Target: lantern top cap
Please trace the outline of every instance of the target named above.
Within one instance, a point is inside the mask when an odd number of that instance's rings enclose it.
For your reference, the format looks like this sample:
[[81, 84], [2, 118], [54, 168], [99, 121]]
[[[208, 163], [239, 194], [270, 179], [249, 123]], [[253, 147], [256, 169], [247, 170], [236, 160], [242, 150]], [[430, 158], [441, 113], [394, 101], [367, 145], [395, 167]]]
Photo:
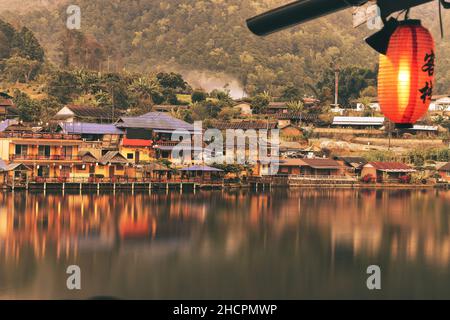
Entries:
[[408, 20], [399, 21], [399, 25], [404, 26], [420, 26], [421, 24], [421, 20], [415, 19], [406, 19]]

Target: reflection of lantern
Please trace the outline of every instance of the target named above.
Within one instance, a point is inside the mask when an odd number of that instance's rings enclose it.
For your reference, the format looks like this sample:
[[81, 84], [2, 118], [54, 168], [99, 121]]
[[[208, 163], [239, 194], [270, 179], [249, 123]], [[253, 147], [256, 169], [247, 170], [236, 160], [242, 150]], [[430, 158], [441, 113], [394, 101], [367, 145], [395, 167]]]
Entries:
[[429, 31], [422, 27], [419, 20], [407, 20], [400, 23], [398, 27], [390, 38], [387, 54], [380, 56], [380, 67], [378, 81], [378, 93], [380, 106], [383, 113], [393, 122], [402, 127], [409, 127], [422, 117], [427, 111], [431, 102], [434, 74], [434, 41]]

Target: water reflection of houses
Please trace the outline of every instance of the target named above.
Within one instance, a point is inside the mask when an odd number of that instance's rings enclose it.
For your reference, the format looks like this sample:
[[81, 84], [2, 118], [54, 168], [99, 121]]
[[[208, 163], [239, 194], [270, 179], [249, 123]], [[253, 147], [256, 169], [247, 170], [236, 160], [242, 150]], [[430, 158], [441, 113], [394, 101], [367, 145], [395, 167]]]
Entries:
[[[112, 197], [108, 195], [67, 195], [63, 197], [57, 194], [0, 194], [0, 199], [4, 205], [0, 209], [0, 254], [10, 259], [20, 260], [23, 249], [32, 248], [36, 259], [40, 259], [49, 254], [54, 255], [57, 259], [62, 258], [76, 257], [82, 251], [113, 250], [124, 245], [148, 244], [176, 242], [181, 243], [191, 236], [193, 230], [204, 221], [206, 215], [205, 205], [200, 202], [193, 204], [192, 199], [186, 198], [180, 199], [180, 194], [174, 193], [149, 195], [137, 194], [133, 197]], [[150, 198], [151, 206], [141, 205]]]

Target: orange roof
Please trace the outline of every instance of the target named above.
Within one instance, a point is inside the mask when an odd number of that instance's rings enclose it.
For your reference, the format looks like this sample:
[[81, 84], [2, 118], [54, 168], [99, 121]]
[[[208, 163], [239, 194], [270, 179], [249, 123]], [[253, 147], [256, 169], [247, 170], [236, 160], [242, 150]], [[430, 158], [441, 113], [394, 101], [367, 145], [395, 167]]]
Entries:
[[153, 141], [151, 140], [139, 139], [135, 139], [123, 138], [122, 144], [123, 146], [134, 147], [150, 147], [153, 143]]

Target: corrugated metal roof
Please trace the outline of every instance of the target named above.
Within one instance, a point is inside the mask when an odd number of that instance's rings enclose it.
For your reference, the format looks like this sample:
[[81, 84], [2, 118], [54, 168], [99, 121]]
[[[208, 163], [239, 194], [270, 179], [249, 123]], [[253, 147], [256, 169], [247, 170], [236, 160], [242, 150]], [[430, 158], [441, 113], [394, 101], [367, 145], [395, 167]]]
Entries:
[[438, 131], [438, 126], [434, 126], [420, 125], [414, 125], [413, 128], [412, 128], [408, 130], [419, 131]]
[[17, 124], [19, 122], [16, 120], [12, 120], [9, 119], [5, 120], [1, 122], [0, 123], [0, 132], [4, 132], [9, 126], [13, 124]]
[[233, 122], [215, 122], [213, 123], [213, 127], [220, 130], [233, 129], [241, 129], [245, 130], [252, 129], [256, 130], [263, 129], [274, 129], [278, 126], [276, 122], [261, 121], [235, 121]]
[[65, 134], [115, 134], [119, 135], [124, 133], [122, 129], [117, 128], [114, 124], [100, 124], [96, 123], [78, 122], [73, 123], [60, 123], [59, 125]]
[[384, 124], [385, 118], [383, 117], [348, 117], [338, 116], [333, 118], [333, 125], [352, 125], [371, 126], [383, 126]]
[[[111, 119], [113, 118], [112, 111], [107, 111], [95, 106], [77, 105], [67, 105], [66, 108], [68, 108], [75, 116], [83, 118], [107, 119]], [[55, 118], [67, 118], [67, 116], [60, 115], [56, 114]]]
[[195, 126], [179, 119], [173, 117], [166, 113], [162, 112], [151, 112], [138, 117], [121, 117], [116, 124], [119, 128], [137, 128], [152, 129], [171, 130], [173, 131], [178, 130], [193, 131]]

